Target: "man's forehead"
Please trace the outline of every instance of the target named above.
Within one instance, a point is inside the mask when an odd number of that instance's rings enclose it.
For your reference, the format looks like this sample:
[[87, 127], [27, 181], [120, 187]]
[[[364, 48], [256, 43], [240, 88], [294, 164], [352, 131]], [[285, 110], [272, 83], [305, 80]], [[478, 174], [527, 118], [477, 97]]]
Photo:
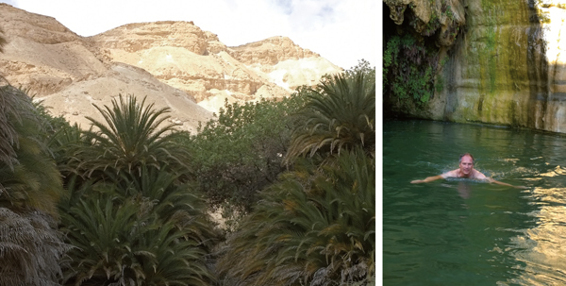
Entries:
[[466, 154], [467, 155], [462, 156], [461, 161], [466, 161], [473, 162], [473, 160], [471, 156]]

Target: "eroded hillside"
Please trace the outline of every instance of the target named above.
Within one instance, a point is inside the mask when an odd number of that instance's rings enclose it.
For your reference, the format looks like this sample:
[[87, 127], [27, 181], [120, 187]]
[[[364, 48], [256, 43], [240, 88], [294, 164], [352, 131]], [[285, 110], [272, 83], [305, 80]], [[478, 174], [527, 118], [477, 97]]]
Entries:
[[158, 108], [171, 107], [171, 120], [177, 123], [182, 129], [194, 131], [199, 122], [209, 120], [225, 101], [252, 101], [261, 98], [276, 98], [288, 95], [299, 85], [315, 85], [323, 74], [341, 72], [340, 68], [313, 52], [299, 47], [286, 37], [276, 37], [236, 47], [229, 47], [223, 44], [215, 34], [201, 29], [191, 22], [161, 22], [128, 24], [91, 37], [82, 37], [76, 34], [51, 17], [30, 13], [0, 2], [0, 27], [7, 42], [0, 56], [0, 73], [13, 85], [28, 88], [37, 100], [43, 100], [55, 115], [62, 115], [71, 122], [76, 122], [87, 128], [89, 123], [84, 116], [97, 117], [97, 112], [93, 105], [109, 105], [112, 98], [122, 94], [133, 94], [140, 97], [145, 97]]

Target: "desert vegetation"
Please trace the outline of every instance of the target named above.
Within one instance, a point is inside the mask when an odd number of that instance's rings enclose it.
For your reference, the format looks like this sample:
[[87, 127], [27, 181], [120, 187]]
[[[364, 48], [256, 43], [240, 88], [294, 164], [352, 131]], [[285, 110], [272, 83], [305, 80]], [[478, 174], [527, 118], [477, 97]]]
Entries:
[[[168, 109], [158, 109], [133, 95], [115, 96], [111, 106], [96, 106], [104, 120], [89, 119], [92, 124], [90, 130], [82, 130], [59, 117], [51, 116], [46, 107], [32, 101], [26, 90], [16, 88], [4, 81], [0, 88], [0, 285], [369, 285], [375, 283], [375, 70], [362, 63], [341, 75], [327, 76], [317, 87], [301, 87], [290, 97], [277, 101], [262, 100], [255, 103], [227, 105], [213, 120], [202, 125], [197, 134], [178, 131], [168, 123]], [[228, 224], [222, 228], [210, 217], [210, 211], [222, 209]]]

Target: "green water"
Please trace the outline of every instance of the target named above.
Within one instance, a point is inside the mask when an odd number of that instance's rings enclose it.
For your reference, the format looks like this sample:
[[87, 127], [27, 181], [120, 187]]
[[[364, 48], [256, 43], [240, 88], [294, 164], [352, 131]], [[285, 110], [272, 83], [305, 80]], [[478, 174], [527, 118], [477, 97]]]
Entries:
[[[566, 136], [484, 126], [422, 121], [394, 121], [383, 123], [383, 285], [566, 285]], [[499, 181], [530, 187], [524, 190], [461, 179], [441, 180], [425, 184], [410, 184], [411, 180], [439, 174], [457, 168], [459, 155], [466, 152], [472, 153], [476, 159], [475, 168]]]

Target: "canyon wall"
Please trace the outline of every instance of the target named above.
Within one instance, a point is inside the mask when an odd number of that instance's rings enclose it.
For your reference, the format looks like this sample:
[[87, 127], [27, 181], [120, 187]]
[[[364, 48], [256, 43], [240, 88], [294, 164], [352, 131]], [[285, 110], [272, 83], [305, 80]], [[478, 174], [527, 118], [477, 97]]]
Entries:
[[[563, 1], [509, 0], [469, 0], [465, 1], [446, 1], [451, 5], [463, 8], [465, 18], [459, 33], [451, 45], [438, 45], [445, 60], [437, 79], [443, 82], [443, 90], [435, 92], [434, 96], [424, 108], [409, 110], [412, 116], [430, 119], [469, 123], [485, 123], [529, 128], [562, 133], [566, 133], [566, 70], [564, 65], [566, 61], [566, 54], [562, 52], [566, 46], [560, 42], [565, 35], [561, 34], [566, 16], [566, 6]], [[407, 2], [405, 7], [429, 6], [436, 1], [399, 1], [397, 4]], [[398, 111], [407, 110], [406, 106], [397, 105]]]
[[343, 70], [314, 52], [300, 47], [287, 37], [278, 36], [235, 47], [228, 47], [212, 32], [202, 30], [192, 22], [165, 21], [161, 22], [127, 24], [91, 37], [82, 37], [76, 34], [51, 17], [28, 12], [0, 2], [0, 25], [1, 35], [7, 42], [0, 54], [0, 75], [14, 86], [28, 89], [37, 101], [42, 101], [55, 116], [62, 116], [86, 129], [91, 124], [84, 116], [102, 119], [94, 106], [111, 105], [111, 100], [120, 95], [132, 94], [140, 98], [147, 97], [147, 102], [155, 104], [156, 108], [170, 107], [170, 122], [177, 124], [180, 129], [195, 131], [199, 123], [208, 121], [226, 103], [255, 101], [261, 98], [279, 98], [290, 95], [296, 87], [303, 85], [316, 85], [324, 74], [339, 73]]

